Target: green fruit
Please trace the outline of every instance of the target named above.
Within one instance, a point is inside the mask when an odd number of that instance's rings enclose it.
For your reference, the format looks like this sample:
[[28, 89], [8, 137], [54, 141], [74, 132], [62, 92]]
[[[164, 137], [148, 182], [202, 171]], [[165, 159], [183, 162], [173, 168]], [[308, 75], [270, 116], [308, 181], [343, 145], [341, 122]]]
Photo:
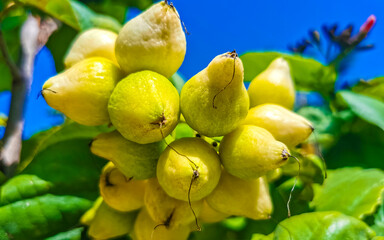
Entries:
[[181, 92], [180, 99], [181, 111], [187, 123], [200, 134], [211, 137], [224, 135], [230, 132], [240, 125], [241, 121], [246, 117], [249, 107], [249, 98], [243, 82], [244, 74], [243, 64], [235, 52], [230, 52], [216, 56], [209, 64], [208, 67], [203, 70], [186, 82]]
[[130, 75], [119, 82], [111, 95], [108, 105], [108, 110], [110, 117], [112, 123], [116, 128], [126, 139], [142, 144], [150, 143], [162, 140], [166, 136], [171, 133], [178, 123], [179, 117], [179, 94], [173, 85], [163, 76], [157, 73], [150, 71], [141, 71]]
[[282, 58], [278, 58], [273, 61], [270, 64], [266, 69], [252, 80], [248, 89], [249, 96], [250, 100], [250, 108], [261, 104], [268, 103], [272, 103], [280, 105], [289, 109], [292, 109], [294, 104], [295, 98], [295, 93], [294, 84], [290, 73], [290, 69], [287, 61]]
[[144, 207], [139, 213], [134, 225], [134, 231], [131, 237], [134, 240], [187, 240], [189, 235], [191, 231], [189, 226], [181, 225], [180, 226], [171, 228], [163, 225], [158, 225], [158, 223], [154, 222]]
[[115, 43], [117, 36], [117, 34], [111, 31], [95, 28], [93, 28], [80, 33], [74, 41], [65, 58], [64, 61], [65, 66], [68, 68], [72, 66], [76, 63], [90, 57], [103, 57], [108, 59], [112, 61], [117, 65], [117, 61], [115, 55]]
[[132, 177], [136, 180], [142, 180], [151, 178], [156, 176], [156, 167], [158, 158], [166, 146], [163, 141], [146, 144], [139, 144], [128, 140], [121, 136], [121, 135], [117, 130], [109, 133], [101, 133], [92, 141], [91, 148], [91, 152], [96, 155], [106, 159], [112, 161], [115, 165], [128, 179]]
[[95, 239], [108, 239], [117, 237], [125, 235], [129, 233], [133, 230], [134, 223], [138, 212], [121, 212], [117, 211], [110, 207], [103, 201], [99, 206], [90, 224], [88, 231], [88, 235]]
[[99, 185], [100, 193], [104, 200], [108, 205], [114, 209], [119, 211], [126, 212], [138, 209], [144, 206], [144, 196], [146, 185], [146, 180], [137, 180], [132, 178], [128, 178], [124, 175], [116, 168], [112, 162], [109, 162], [103, 169], [102, 173], [100, 177]]
[[[216, 186], [219, 180], [221, 172], [220, 161], [219, 157], [213, 147], [203, 140], [199, 138], [182, 138], [171, 143], [160, 156], [157, 167], [157, 176], [160, 184], [168, 195], [174, 198], [185, 201], [197, 201], [207, 196]], [[188, 197], [188, 193], [190, 190], [190, 200]]]
[[[159, 224], [164, 224], [164, 226], [172, 228], [182, 225], [187, 225], [195, 221], [195, 217], [188, 202], [175, 199], [169, 196], [162, 188], [155, 177], [152, 179], [148, 180], [147, 188], [146, 188], [144, 200], [146, 208], [149, 214], [154, 221]], [[202, 204], [202, 200], [199, 201], [191, 202], [192, 209], [197, 216], [201, 210]]]
[[138, 16], [126, 23], [119, 33], [117, 38], [115, 51], [117, 60], [123, 70], [129, 73], [145, 70], [151, 70], [159, 73], [168, 78], [172, 76], [176, 72], [183, 62], [186, 51], [186, 42], [185, 35], [181, 26], [179, 16], [175, 8], [162, 1], [154, 5]]
[[273, 207], [267, 182], [263, 177], [250, 180], [244, 180], [231, 175], [227, 172], [224, 169], [219, 183], [215, 189], [206, 199], [206, 200], [210, 207], [217, 211], [231, 215], [242, 216], [257, 220], [269, 218], [272, 212]]
[[257, 178], [264, 175], [269, 171], [277, 168], [286, 163], [289, 156], [290, 156], [288, 148], [282, 143], [275, 140], [271, 133], [264, 129], [256, 126], [247, 125], [243, 125], [224, 137], [221, 142], [219, 151], [223, 166], [232, 175], [242, 179], [248, 179]]
[[110, 123], [107, 107], [110, 96], [118, 81], [122, 79], [123, 74], [113, 62], [107, 59], [98, 57], [99, 58], [88, 58], [76, 64], [62, 73], [52, 77], [44, 83], [43, 87], [42, 94], [49, 106], [63, 113], [74, 121], [84, 125], [95, 126]]
[[219, 222], [225, 219], [230, 216], [230, 214], [222, 213], [218, 211], [217, 211], [211, 207], [209, 205], [206, 201], [205, 199], [203, 202], [203, 205], [199, 216], [199, 220], [200, 220], [204, 223], [212, 223]]
[[273, 135], [275, 139], [284, 143], [289, 147], [293, 147], [305, 141], [310, 135], [314, 129], [311, 123], [303, 117], [285, 108], [275, 104], [263, 104], [250, 109], [246, 118], [243, 123], [247, 125], [253, 125], [261, 127], [269, 131]]

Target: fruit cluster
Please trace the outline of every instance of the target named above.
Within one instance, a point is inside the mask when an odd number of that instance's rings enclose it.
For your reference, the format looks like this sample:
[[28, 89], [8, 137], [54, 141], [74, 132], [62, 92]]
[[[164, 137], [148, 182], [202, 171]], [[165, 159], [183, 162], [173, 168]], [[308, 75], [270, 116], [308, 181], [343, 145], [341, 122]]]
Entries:
[[191, 231], [200, 228], [199, 223], [217, 222], [234, 215], [257, 219], [266, 219], [270, 217], [273, 208], [265, 175], [283, 165], [291, 155], [289, 149], [306, 140], [313, 130], [311, 123], [289, 110], [293, 107], [295, 92], [288, 64], [282, 57], [274, 60], [267, 69], [255, 78], [247, 91], [243, 81], [244, 70], [242, 62], [235, 51], [216, 56], [207, 67], [186, 82], [180, 94], [168, 79], [176, 72], [183, 62], [186, 50], [186, 41], [178, 13], [172, 4], [165, 1], [156, 4], [126, 24], [118, 34], [99, 29], [93, 29], [83, 32], [74, 42], [65, 59], [67, 70], [48, 80], [43, 87], [42, 94], [49, 105], [62, 112], [69, 118], [81, 124], [91, 126], [110, 124], [116, 130], [96, 136], [91, 145], [91, 152], [110, 161], [102, 171], [99, 184], [101, 196], [84, 216], [81, 221], [89, 226], [88, 234], [94, 239], [107, 239], [127, 234], [138, 240], [163, 239], [187, 239]]

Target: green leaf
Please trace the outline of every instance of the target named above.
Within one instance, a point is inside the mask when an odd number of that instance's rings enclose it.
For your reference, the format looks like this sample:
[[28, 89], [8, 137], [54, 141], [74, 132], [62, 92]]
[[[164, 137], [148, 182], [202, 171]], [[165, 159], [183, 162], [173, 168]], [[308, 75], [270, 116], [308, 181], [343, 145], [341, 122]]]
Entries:
[[81, 240], [81, 235], [84, 228], [80, 227], [82, 228], [77, 228], [64, 232], [57, 234], [51, 237], [44, 239], [47, 240]]
[[370, 123], [378, 126], [384, 130], [384, 102], [378, 100], [367, 96], [351, 92], [352, 91], [341, 91], [338, 92], [345, 101], [356, 115]]
[[240, 57], [244, 66], [244, 80], [249, 82], [253, 80], [258, 74], [265, 70], [274, 59], [281, 56], [289, 62], [291, 69], [291, 74], [294, 80], [297, 89], [306, 90], [317, 90], [321, 92], [328, 91], [332, 89], [337, 76], [334, 68], [326, 66], [315, 60], [314, 59], [306, 58], [296, 55], [292, 55], [276, 52], [249, 52], [244, 54]]
[[251, 240], [273, 240], [274, 235], [272, 234], [268, 235], [258, 234], [253, 234]]
[[375, 215], [374, 222], [374, 226], [373, 224], [372, 228], [376, 233], [379, 236], [384, 236], [384, 200], [381, 205]]
[[356, 86], [352, 88], [352, 91], [358, 93], [372, 97], [383, 102], [384, 102], [384, 77], [380, 77], [367, 81], [360, 81]]
[[109, 16], [95, 13], [84, 4], [80, 2], [74, 1], [70, 1], [71, 6], [73, 9], [75, 13], [77, 19], [80, 26], [80, 30], [83, 31], [87, 29], [95, 27], [107, 29], [115, 32], [119, 32], [122, 26], [117, 20]]
[[289, 218], [281, 222], [277, 227], [274, 233], [274, 239], [283, 240], [298, 240], [313, 239], [332, 240], [351, 239], [368, 240], [375, 236], [374, 231], [368, 227], [365, 223], [357, 219], [338, 212], [313, 212], [311, 213], [306, 213]]
[[105, 126], [98, 126], [94, 127], [84, 126], [69, 120], [64, 124], [39, 133], [33, 136], [28, 140], [23, 142], [23, 146], [21, 156], [21, 164], [20, 169], [22, 169], [29, 164], [36, 155], [40, 152], [44, 150], [48, 147], [57, 143], [73, 139], [86, 139], [90, 142], [94, 137], [103, 132], [107, 132], [113, 130]]
[[5, 239], [31, 240], [36, 239], [40, 239], [51, 236], [59, 232], [64, 231], [77, 224], [80, 217], [92, 204], [91, 201], [73, 196], [56, 196], [48, 194], [46, 195], [37, 197], [30, 199], [15, 202], [6, 206], [0, 207], [0, 235], [5, 232], [7, 236]]
[[362, 219], [366, 216], [373, 214], [378, 205], [383, 201], [382, 194], [384, 191], [384, 172], [377, 169], [344, 168], [342, 169], [328, 171], [328, 177], [321, 188], [316, 192], [312, 203], [316, 210], [317, 211], [338, 211], [351, 216]]
[[70, 139], [72, 140], [61, 141], [46, 147], [44, 151], [39, 152], [31, 163], [24, 169], [23, 174], [33, 174], [53, 184], [51, 192], [55, 194], [64, 195], [73, 195], [83, 197], [90, 199], [95, 199], [98, 195], [98, 185], [99, 177], [102, 167], [106, 163], [104, 159], [98, 158], [91, 153], [89, 147], [90, 139]]
[[5, 63], [1, 55], [0, 57], [0, 73], [2, 77], [1, 76], [0, 87], [0, 92], [8, 90], [11, 90], [12, 76], [10, 71], [8, 67]]
[[69, 0], [18, 0], [18, 1], [27, 5], [35, 7], [48, 14], [58, 19], [59, 20], [75, 29], [80, 30], [80, 25], [78, 21], [74, 11], [73, 10]]
[[185, 82], [184, 78], [177, 72], [169, 79], [171, 82], [175, 87], [178, 91], [180, 93], [183, 86], [184, 86]]
[[[313, 183], [317, 183], [322, 184], [324, 180], [325, 176], [325, 171], [323, 163], [321, 159], [321, 158], [316, 155], [312, 154], [308, 154], [310, 155], [299, 157], [300, 161], [300, 179], [304, 181], [304, 182]], [[285, 175], [294, 176], [298, 175], [298, 168], [299, 166], [297, 162], [293, 159], [289, 159], [289, 161], [282, 168], [284, 176]]]
[[0, 188], [0, 206], [12, 203], [17, 201], [34, 197], [48, 193], [52, 185], [52, 184], [37, 177], [33, 175], [19, 175], [12, 178], [7, 182]]
[[246, 218], [242, 217], [232, 217], [223, 221], [222, 223], [225, 227], [235, 231], [240, 231], [244, 229], [246, 227], [247, 223]]

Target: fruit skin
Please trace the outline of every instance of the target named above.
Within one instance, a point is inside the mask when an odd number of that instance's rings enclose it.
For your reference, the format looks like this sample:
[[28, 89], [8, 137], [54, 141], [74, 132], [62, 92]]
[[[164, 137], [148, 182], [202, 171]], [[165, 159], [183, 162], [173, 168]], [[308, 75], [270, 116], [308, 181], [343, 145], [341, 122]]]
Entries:
[[310, 135], [314, 129], [311, 123], [303, 117], [285, 108], [275, 104], [262, 104], [250, 109], [246, 118], [242, 124], [249, 125], [253, 125], [261, 127], [269, 131], [273, 135], [275, 139], [284, 143], [289, 147], [293, 147], [305, 141]]
[[93, 219], [90, 224], [88, 231], [88, 235], [95, 239], [109, 239], [128, 234], [133, 230], [134, 223], [137, 215], [137, 211], [131, 212], [121, 212], [117, 211], [110, 207], [104, 202], [102, 202], [97, 209]]
[[242, 216], [257, 220], [270, 218], [273, 208], [272, 201], [270, 196], [267, 182], [264, 177], [248, 180], [244, 180], [231, 175], [227, 171], [223, 170], [219, 183], [212, 193], [206, 198], [206, 200], [210, 207], [217, 211], [231, 215]]
[[48, 105], [57, 110], [63, 113], [74, 121], [87, 126], [94, 126], [108, 124], [110, 121], [107, 108], [109, 98], [118, 81], [123, 78], [123, 74], [117, 66], [111, 61], [107, 59], [98, 57], [99, 58], [88, 58], [76, 64], [72, 67], [61, 73], [47, 80], [43, 86], [42, 94]]
[[[199, 200], [207, 196], [216, 186], [219, 180], [221, 172], [220, 161], [219, 157], [211, 145], [199, 138], [183, 138], [173, 142], [164, 150], [159, 159], [157, 167], [157, 176], [160, 184], [168, 195], [179, 200], [188, 201], [188, 193], [191, 183], [192, 177], [197, 165], [197, 169], [199, 176], [193, 180], [190, 192], [190, 200], [195, 201]], [[184, 156], [186, 156], [194, 163], [192, 163]]]
[[126, 212], [135, 210], [141, 208], [144, 204], [144, 195], [146, 187], [146, 180], [137, 180], [132, 178], [128, 178], [121, 173], [114, 165], [111, 161], [103, 169], [100, 178], [99, 185], [100, 193], [104, 200], [108, 205], [114, 209], [122, 212]]
[[117, 60], [123, 70], [129, 73], [145, 70], [151, 70], [159, 73], [169, 78], [177, 71], [183, 62], [186, 51], [186, 39], [176, 9], [162, 1], [154, 5], [138, 16], [126, 23], [121, 30], [117, 38], [115, 52]]
[[117, 130], [109, 133], [101, 133], [91, 142], [91, 152], [98, 156], [106, 159], [112, 161], [115, 165], [128, 179], [132, 177], [136, 180], [142, 180], [151, 178], [156, 176], [156, 171], [157, 161], [161, 153], [165, 149], [166, 145], [163, 141], [146, 144], [139, 144], [128, 140], [121, 136], [121, 135]]
[[148, 213], [146, 208], [142, 208], [138, 215], [134, 225], [134, 231], [131, 236], [133, 240], [187, 240], [189, 235], [191, 231], [190, 226], [182, 225], [175, 227], [171, 228], [163, 225], [158, 226], [158, 223], [154, 222]]
[[242, 62], [235, 52], [218, 55], [214, 58], [205, 69], [200, 72], [187, 81], [183, 87], [180, 96], [180, 101], [181, 111], [187, 123], [195, 130], [201, 134], [209, 137], [220, 136], [224, 135], [230, 132], [240, 125], [242, 120], [246, 117], [249, 107], [249, 98], [243, 81], [244, 77], [244, 71]]
[[214, 223], [219, 222], [225, 219], [230, 216], [230, 214], [222, 213], [214, 209], [208, 204], [206, 200], [204, 200], [203, 203], [203, 205], [199, 215], [199, 220], [204, 223]]
[[277, 58], [271, 62], [269, 66], [252, 80], [248, 89], [250, 100], [250, 108], [265, 103], [272, 103], [280, 105], [289, 109], [292, 109], [294, 104], [295, 98], [295, 93], [294, 84], [290, 74], [290, 69], [287, 61], [282, 58]]
[[130, 75], [119, 82], [111, 95], [108, 105], [108, 110], [110, 117], [112, 123], [116, 128], [126, 139], [142, 144], [150, 143], [162, 140], [166, 136], [171, 133], [178, 123], [180, 113], [179, 108], [179, 94], [173, 85], [163, 76], [157, 73], [150, 71], [141, 71]]
[[101, 29], [96, 28], [92, 28], [83, 32], [77, 36], [69, 50], [64, 60], [64, 63], [67, 69], [68, 68], [81, 61], [87, 58], [94, 57], [103, 57], [108, 59], [118, 65], [115, 55], [115, 42], [118, 35], [112, 31]]
[[225, 169], [232, 175], [242, 179], [250, 179], [257, 178], [264, 175], [269, 171], [277, 168], [286, 163], [289, 156], [289, 149], [282, 143], [275, 140], [271, 133], [264, 129], [256, 126], [246, 125], [242, 125], [234, 131], [229, 134], [224, 136], [220, 144], [219, 152], [220, 158]]
[[[153, 178], [148, 181], [147, 187], [145, 193], [144, 200], [146, 208], [149, 214], [154, 221], [159, 224], [164, 224], [168, 227], [172, 228], [182, 225], [187, 225], [191, 223], [195, 220], [195, 216], [193, 214], [188, 202], [175, 199], [169, 196], [162, 188], [158, 182], [157, 178]], [[202, 200], [199, 201], [191, 202], [191, 205], [194, 211], [197, 216], [199, 214], [202, 206]]]

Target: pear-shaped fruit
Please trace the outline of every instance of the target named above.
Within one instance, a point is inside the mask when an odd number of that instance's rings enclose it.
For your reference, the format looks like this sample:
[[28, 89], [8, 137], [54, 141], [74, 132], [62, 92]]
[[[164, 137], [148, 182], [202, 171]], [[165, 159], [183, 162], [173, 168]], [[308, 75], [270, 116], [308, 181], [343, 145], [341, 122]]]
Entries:
[[129, 73], [145, 70], [151, 70], [159, 73], [169, 78], [176, 72], [183, 62], [186, 51], [186, 39], [181, 25], [179, 16], [174, 6], [167, 3], [167, 1], [161, 1], [148, 9], [133, 19], [126, 23], [119, 33], [117, 38], [115, 51], [117, 60], [123, 70]]
[[223, 170], [219, 183], [215, 189], [206, 199], [207, 202], [214, 210], [231, 215], [244, 216], [255, 220], [264, 219], [268, 219], [272, 212], [273, 207], [267, 182], [263, 177], [250, 180], [244, 180], [231, 175], [227, 171]]
[[203, 205], [199, 215], [199, 220], [200, 220], [204, 223], [212, 223], [219, 222], [225, 219], [230, 216], [230, 214], [224, 213], [222, 213], [214, 209], [204, 200], [203, 203]]
[[171, 143], [160, 156], [157, 167], [157, 176], [160, 184], [168, 195], [174, 198], [185, 201], [196, 201], [201, 199], [208, 195], [216, 186], [220, 177], [221, 170], [219, 157], [213, 147], [203, 140], [199, 138], [182, 138]]
[[95, 239], [109, 239], [128, 234], [133, 230], [134, 223], [137, 215], [137, 211], [133, 212], [121, 212], [117, 211], [110, 207], [104, 202], [102, 202], [97, 210], [93, 219], [90, 224], [88, 231], [88, 235]]
[[242, 179], [248, 179], [257, 178], [264, 175], [269, 171], [279, 167], [286, 163], [290, 155], [287, 147], [282, 143], [275, 140], [271, 133], [264, 129], [256, 126], [247, 125], [243, 125], [224, 137], [221, 142], [219, 151], [220, 155], [220, 158], [225, 169], [231, 174]]
[[100, 195], [94, 202], [91, 208], [86, 211], [82, 216], [80, 220], [80, 223], [85, 225], [90, 226], [91, 222], [92, 222], [96, 215], [96, 213], [100, 206], [103, 202], [103, 199]]
[[273, 61], [270, 64], [267, 68], [253, 79], [250, 84], [248, 91], [250, 99], [250, 108], [264, 103], [272, 103], [280, 105], [289, 109], [292, 109], [294, 104], [295, 98], [295, 93], [294, 84], [290, 72], [290, 68], [287, 61], [282, 58], [278, 58]]
[[191, 227], [187, 225], [182, 225], [175, 227], [171, 227], [163, 225], [160, 225], [153, 220], [150, 216], [145, 208], [142, 208], [138, 215], [134, 225], [134, 231], [132, 235], [132, 240], [187, 240], [189, 235], [191, 231]]
[[123, 74], [117, 66], [110, 60], [103, 58], [88, 58], [76, 64], [62, 73], [48, 79], [43, 86], [42, 94], [49, 106], [63, 113], [74, 121], [84, 125], [95, 126], [110, 123], [107, 107], [110, 96], [118, 81], [123, 78]]
[[258, 126], [266, 129], [273, 135], [275, 139], [284, 143], [289, 147], [293, 147], [305, 141], [313, 131], [313, 128], [311, 123], [303, 117], [285, 108], [275, 104], [263, 104], [250, 109], [246, 118], [242, 124], [253, 125]]
[[91, 148], [91, 152], [96, 155], [106, 159], [112, 161], [117, 168], [129, 179], [131, 177], [136, 180], [142, 180], [151, 178], [156, 176], [156, 168], [158, 159], [163, 150], [165, 149], [166, 145], [163, 141], [156, 142], [148, 144], [140, 144], [128, 140], [121, 136], [121, 135], [117, 130], [109, 133], [101, 133], [92, 141]]
[[150, 143], [162, 140], [166, 136], [171, 133], [178, 123], [179, 117], [179, 94], [173, 85], [163, 76], [157, 73], [150, 71], [141, 71], [130, 75], [119, 82], [111, 95], [108, 105], [108, 109], [111, 121], [116, 128], [126, 139], [142, 144]]
[[144, 196], [146, 185], [146, 180], [137, 180], [133, 178], [128, 178], [124, 175], [116, 168], [112, 162], [109, 162], [103, 169], [100, 178], [99, 185], [100, 193], [106, 203], [111, 207], [119, 211], [125, 212], [135, 210], [141, 208], [144, 204]]
[[72, 66], [76, 63], [87, 58], [94, 57], [103, 57], [108, 59], [112, 61], [117, 65], [117, 61], [115, 55], [115, 43], [117, 36], [117, 34], [111, 31], [97, 28], [93, 28], [80, 33], [77, 37], [72, 44], [64, 60], [64, 65], [68, 68]]
[[[146, 208], [149, 214], [155, 222], [171, 228], [181, 225], [187, 225], [195, 221], [195, 217], [194, 213], [198, 215], [201, 209], [203, 200], [192, 202], [190, 207], [188, 202], [175, 199], [169, 196], [162, 188], [158, 182], [157, 178], [153, 178], [149, 180], [146, 188], [144, 200]], [[191, 206], [194, 212], [192, 212]]]
[[246, 116], [249, 108], [249, 98], [243, 81], [244, 71], [242, 63], [236, 52], [229, 52], [217, 56], [209, 63], [208, 67], [203, 70], [190, 79], [183, 87], [180, 96], [181, 111], [187, 123], [194, 129], [201, 134], [209, 137], [225, 135], [236, 128]]

